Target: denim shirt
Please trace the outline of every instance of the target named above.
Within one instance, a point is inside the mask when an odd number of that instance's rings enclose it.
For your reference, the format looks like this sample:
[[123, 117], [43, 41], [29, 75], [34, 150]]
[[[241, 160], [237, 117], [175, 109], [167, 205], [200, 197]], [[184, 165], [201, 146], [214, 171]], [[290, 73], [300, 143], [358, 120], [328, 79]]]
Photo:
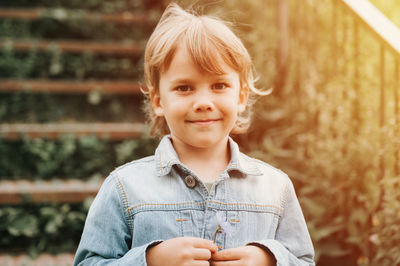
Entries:
[[229, 139], [231, 160], [227, 168], [217, 179], [209, 191], [196, 174], [180, 162], [169, 137], [165, 136], [161, 141], [154, 155], [128, 163], [116, 169], [107, 177], [90, 208], [81, 239], [75, 258], [74, 265], [146, 265], [146, 248], [172, 238], [188, 236], [213, 240], [215, 232], [218, 226], [217, 215], [229, 223], [233, 232], [229, 235], [224, 233], [217, 234], [216, 243], [222, 250], [252, 244], [269, 250], [275, 257], [278, 265], [314, 265], [314, 251], [304, 218], [291, 181], [286, 174], [261, 161], [249, 157], [240, 152], [238, 146], [233, 140]]

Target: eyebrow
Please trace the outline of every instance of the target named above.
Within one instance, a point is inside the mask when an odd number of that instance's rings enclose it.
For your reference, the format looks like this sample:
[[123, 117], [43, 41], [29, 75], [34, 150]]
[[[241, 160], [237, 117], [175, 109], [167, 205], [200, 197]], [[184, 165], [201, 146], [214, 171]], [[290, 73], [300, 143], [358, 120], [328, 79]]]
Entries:
[[[189, 84], [193, 82], [193, 80], [189, 78], [176, 78], [178, 79], [173, 79], [170, 83], [174, 84], [187, 83]], [[224, 74], [220, 75], [215, 75], [215, 77], [214, 79], [218, 81], [218, 80], [222, 80], [229, 79], [229, 75], [227, 74]]]
[[187, 83], [192, 83], [192, 80], [188, 78], [177, 78], [179, 79], [175, 79], [170, 82], [170, 83], [174, 84]]

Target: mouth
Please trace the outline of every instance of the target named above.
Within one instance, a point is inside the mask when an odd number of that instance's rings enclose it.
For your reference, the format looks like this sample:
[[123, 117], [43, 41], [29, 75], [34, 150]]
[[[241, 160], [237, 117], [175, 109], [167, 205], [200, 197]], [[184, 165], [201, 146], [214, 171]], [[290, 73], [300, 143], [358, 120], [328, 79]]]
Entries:
[[187, 120], [187, 122], [198, 125], [210, 125], [217, 122], [223, 120], [221, 119], [201, 119], [197, 120]]

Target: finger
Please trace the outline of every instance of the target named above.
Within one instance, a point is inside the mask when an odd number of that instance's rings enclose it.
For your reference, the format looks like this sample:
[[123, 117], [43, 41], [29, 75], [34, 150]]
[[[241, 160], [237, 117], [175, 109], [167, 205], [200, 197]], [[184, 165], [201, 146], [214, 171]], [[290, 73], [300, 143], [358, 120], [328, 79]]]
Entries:
[[210, 266], [241, 266], [243, 265], [241, 260], [235, 260], [231, 261], [210, 261]]
[[193, 261], [189, 264], [192, 266], [209, 266], [210, 264], [210, 262], [208, 261], [204, 261], [196, 260], [198, 261]]
[[202, 239], [198, 238], [198, 240], [197, 238], [194, 244], [194, 247], [199, 248], [204, 248], [210, 250], [211, 252], [215, 252], [219, 250], [218, 249], [217, 245], [210, 240]]
[[215, 252], [217, 253], [212, 253], [212, 260], [221, 261], [223, 261], [238, 260], [242, 258], [243, 254], [242, 250], [239, 248], [233, 248], [229, 249], [226, 249], [221, 251]]
[[195, 248], [192, 253], [195, 260], [207, 260], [211, 259], [211, 251], [209, 249], [199, 248]]

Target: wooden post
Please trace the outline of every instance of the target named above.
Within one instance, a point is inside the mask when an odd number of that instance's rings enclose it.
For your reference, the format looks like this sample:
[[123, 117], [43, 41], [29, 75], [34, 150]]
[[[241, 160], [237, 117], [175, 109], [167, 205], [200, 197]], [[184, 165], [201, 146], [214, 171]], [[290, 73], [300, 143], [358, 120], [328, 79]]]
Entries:
[[288, 0], [278, 0], [277, 2], [278, 24], [279, 36], [277, 54], [277, 75], [275, 85], [275, 92], [278, 96], [282, 95], [282, 91], [285, 85], [287, 76], [289, 56], [289, 48], [290, 50], [289, 41], [289, 19]]

